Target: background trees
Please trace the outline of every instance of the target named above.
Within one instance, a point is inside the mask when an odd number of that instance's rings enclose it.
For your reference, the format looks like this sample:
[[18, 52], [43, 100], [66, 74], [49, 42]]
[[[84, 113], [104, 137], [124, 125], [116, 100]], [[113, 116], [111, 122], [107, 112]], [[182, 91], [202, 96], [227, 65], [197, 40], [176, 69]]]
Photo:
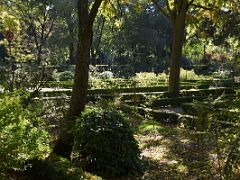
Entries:
[[[228, 29], [234, 25], [237, 30], [238, 20], [236, 17], [239, 13], [233, 7], [234, 1], [227, 2], [221, 1], [206, 1], [204, 2], [196, 0], [166, 0], [162, 1], [152, 0], [153, 4], [146, 1], [125, 0], [121, 1], [108, 1], [100, 0], [90, 1], [86, 0], [70, 1], [63, 0], [59, 1], [55, 0], [47, 1], [43, 0], [39, 1], [34, 0], [20, 1], [12, 0], [10, 1], [4, 0], [1, 6], [18, 22], [15, 27], [22, 27], [17, 30], [15, 43], [6, 43], [5, 49], [9, 48], [8, 53], [18, 62], [36, 62], [35, 71], [43, 72], [41, 77], [38, 73], [34, 82], [49, 80], [53, 77], [46, 78], [45, 73], [45, 66], [53, 67], [60, 71], [59, 66], [71, 64], [76, 64], [74, 83], [67, 121], [63, 123], [62, 135], [58, 141], [62, 143], [56, 145], [56, 152], [64, 156], [70, 156], [71, 146], [73, 139], [71, 135], [73, 126], [76, 118], [80, 116], [86, 104], [88, 82], [89, 64], [107, 64], [116, 75], [129, 77], [135, 73], [143, 71], [167, 72], [170, 63], [169, 92], [174, 93], [179, 90], [179, 77], [183, 47], [185, 41], [191, 39], [196, 48], [198, 47], [202, 57], [206, 57], [208, 48], [208, 43], [212, 42], [216, 45], [225, 43], [230, 44], [236, 47], [239, 42], [238, 31], [231, 31], [230, 29], [228, 34], [222, 34], [223, 30]], [[195, 48], [193, 48], [191, 43], [186, 43], [184, 55], [191, 55]], [[171, 55], [171, 64], [169, 61]], [[221, 24], [216, 23], [221, 21]], [[5, 31], [3, 27], [1, 30]]]
[[183, 48], [185, 30], [187, 18], [195, 19], [198, 13], [203, 11], [207, 11], [207, 13], [214, 13], [222, 11], [226, 8], [226, 9], [230, 9], [237, 3], [234, 1], [226, 2], [221, 0], [215, 1], [210, 1], [212, 0], [201, 2], [203, 1], [193, 0], [166, 0], [160, 3], [156, 0], [152, 0], [153, 3], [160, 12], [164, 15], [169, 18], [173, 26], [173, 39], [170, 70], [169, 85], [169, 92], [173, 93], [179, 91], [179, 84], [180, 78], [179, 80], [180, 66], [180, 59], [182, 56], [182, 46]]
[[[168, 68], [168, 57], [170, 53], [171, 39], [171, 25], [167, 19], [157, 12], [152, 10], [150, 5], [146, 2], [142, 2], [140, 9], [136, 9], [136, 4], [126, 4], [122, 5], [122, 9], [124, 9], [124, 12], [116, 18], [109, 20], [105, 20], [105, 25], [103, 28], [103, 33], [100, 46], [101, 50], [101, 54], [96, 54], [99, 60], [102, 59], [104, 64], [109, 64], [113, 72], [122, 76], [128, 77], [132, 75], [137, 72], [144, 71], [151, 72], [149, 71], [161, 72]], [[97, 40], [98, 39], [94, 39], [93, 46]]]

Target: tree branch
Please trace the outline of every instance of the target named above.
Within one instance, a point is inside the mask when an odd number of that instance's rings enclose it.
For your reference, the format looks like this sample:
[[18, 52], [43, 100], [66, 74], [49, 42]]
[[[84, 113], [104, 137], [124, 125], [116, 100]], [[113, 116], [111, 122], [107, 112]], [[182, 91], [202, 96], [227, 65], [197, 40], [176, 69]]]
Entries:
[[212, 7], [207, 7], [197, 4], [192, 4], [192, 6], [195, 6], [193, 7], [198, 8], [211, 11], [212, 10], [216, 8]]
[[185, 0], [181, 0], [181, 1], [177, 3], [181, 3], [178, 5], [178, 12], [179, 14], [182, 10], [183, 5]]
[[90, 11], [89, 16], [88, 22], [88, 26], [92, 26], [95, 19], [97, 15], [98, 11], [99, 8], [102, 2], [102, 0], [95, 0], [95, 1]]
[[170, 19], [169, 13], [168, 15], [167, 12], [160, 6], [156, 0], [151, 0], [158, 10], [165, 16]]

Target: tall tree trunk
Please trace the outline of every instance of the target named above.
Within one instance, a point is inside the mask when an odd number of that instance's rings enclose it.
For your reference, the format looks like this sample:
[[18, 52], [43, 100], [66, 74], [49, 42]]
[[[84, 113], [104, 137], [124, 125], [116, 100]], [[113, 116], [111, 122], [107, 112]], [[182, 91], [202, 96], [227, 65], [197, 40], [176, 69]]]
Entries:
[[176, 15], [176, 17], [173, 22], [173, 38], [172, 51], [170, 68], [169, 87], [169, 92], [173, 94], [178, 94], [180, 87], [180, 62], [182, 55], [182, 51], [184, 38], [185, 22], [187, 10], [187, 5], [185, 9], [184, 6], [183, 6], [181, 11]]
[[101, 4], [102, 0], [95, 0], [95, 1], [89, 14], [88, 8], [89, 10], [88, 0], [78, 0], [78, 13], [79, 21], [78, 28], [79, 26], [78, 40], [77, 55], [76, 62], [75, 75], [71, 98], [69, 111], [67, 119], [63, 123], [61, 129], [61, 133], [58, 139], [58, 141], [54, 148], [53, 152], [63, 157], [70, 159], [71, 154], [74, 141], [73, 134], [73, 128], [75, 124], [75, 120], [80, 117], [85, 107], [86, 103], [88, 84], [88, 76], [90, 56], [90, 51], [92, 40], [93, 33], [92, 30], [93, 23], [98, 11], [98, 9]]

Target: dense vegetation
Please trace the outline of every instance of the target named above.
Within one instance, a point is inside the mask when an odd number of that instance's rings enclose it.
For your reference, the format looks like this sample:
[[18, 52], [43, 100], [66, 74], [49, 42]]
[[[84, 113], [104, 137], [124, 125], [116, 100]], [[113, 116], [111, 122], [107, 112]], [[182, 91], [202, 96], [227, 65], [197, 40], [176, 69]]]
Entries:
[[239, 112], [240, 54], [240, 23], [239, 0], [150, 0], [93, 0], [1, 0], [0, 7], [0, 179], [149, 179], [240, 179], [240, 116]]
[[1, 172], [5, 172], [10, 169], [20, 170], [22, 169], [26, 169], [28, 165], [27, 161], [36, 158], [43, 158], [47, 156], [49, 152], [49, 136], [43, 124], [45, 122], [39, 118], [32, 108], [23, 108], [21, 105], [20, 98], [17, 96], [9, 97], [11, 96], [5, 96], [0, 103], [0, 134], [1, 138], [0, 151], [1, 162], [0, 169]]

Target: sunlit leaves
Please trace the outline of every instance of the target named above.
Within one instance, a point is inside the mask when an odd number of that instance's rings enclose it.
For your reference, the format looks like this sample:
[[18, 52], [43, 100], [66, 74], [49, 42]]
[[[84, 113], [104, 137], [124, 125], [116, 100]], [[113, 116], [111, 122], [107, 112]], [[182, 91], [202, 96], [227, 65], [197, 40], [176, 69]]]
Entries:
[[5, 97], [0, 103], [0, 161], [1, 159], [0, 168], [0, 173], [10, 169], [19, 170], [23, 170], [27, 164], [26, 161], [32, 158], [39, 158], [48, 154], [49, 148], [47, 144], [48, 142], [48, 135], [47, 133], [40, 124], [40, 119], [32, 112], [28, 110], [21, 107], [21, 101], [19, 97]]
[[2, 28], [0, 30], [5, 31], [3, 32], [10, 31], [16, 34], [20, 31], [20, 23], [18, 18], [17, 17], [10, 14], [6, 11], [1, 11], [0, 14], [0, 20], [2, 24]]

